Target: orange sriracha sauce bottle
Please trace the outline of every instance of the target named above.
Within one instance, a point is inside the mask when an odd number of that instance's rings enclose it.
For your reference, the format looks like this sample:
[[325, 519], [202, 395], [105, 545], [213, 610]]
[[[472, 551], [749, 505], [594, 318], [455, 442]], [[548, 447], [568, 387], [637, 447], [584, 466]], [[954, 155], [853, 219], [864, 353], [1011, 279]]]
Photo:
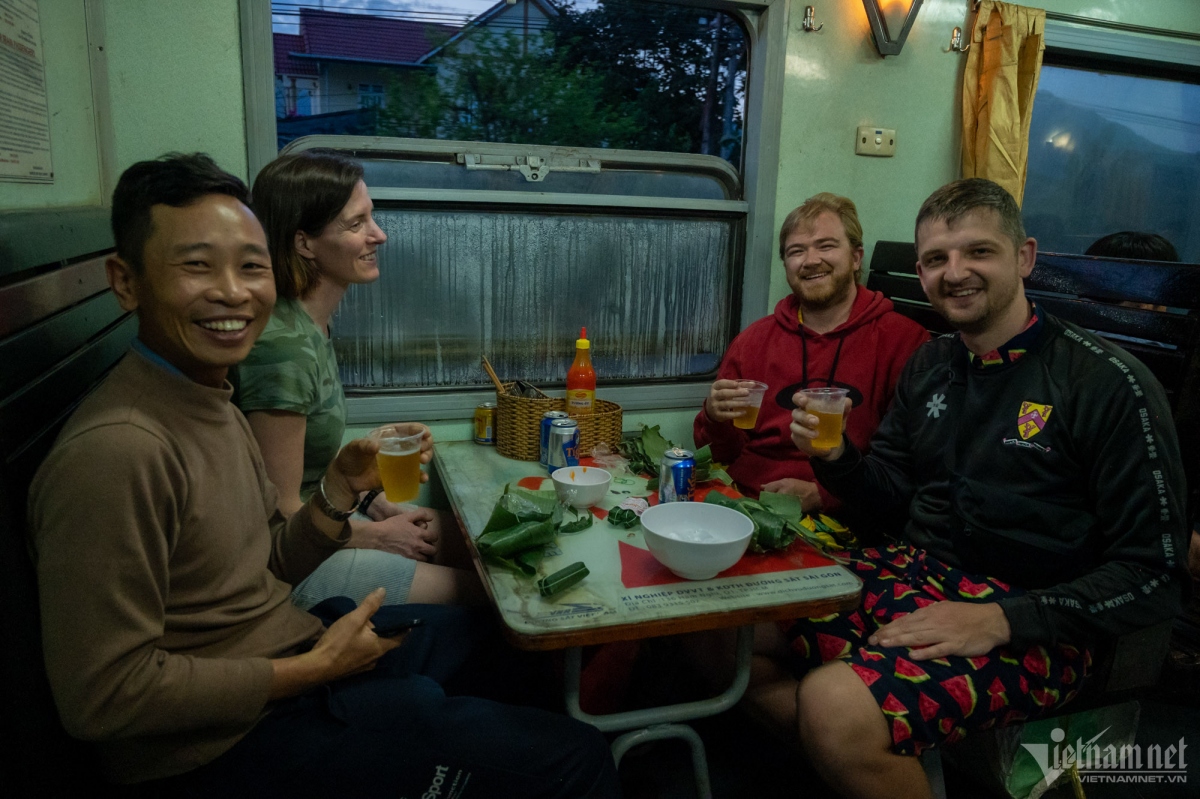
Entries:
[[576, 352], [574, 360], [567, 373], [566, 388], [567, 412], [572, 416], [590, 414], [594, 411], [596, 378], [590, 355], [590, 343], [587, 338], [586, 327], [582, 327], [580, 337], [576, 342]]

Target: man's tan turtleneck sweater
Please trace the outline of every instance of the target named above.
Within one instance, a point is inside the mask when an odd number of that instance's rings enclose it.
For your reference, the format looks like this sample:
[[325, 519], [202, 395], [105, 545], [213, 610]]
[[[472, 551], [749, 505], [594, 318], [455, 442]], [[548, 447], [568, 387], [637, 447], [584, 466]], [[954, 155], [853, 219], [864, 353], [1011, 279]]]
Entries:
[[294, 654], [323, 631], [319, 620], [291, 605], [289, 583], [301, 580], [349, 537], [348, 525], [337, 542], [314, 527], [307, 506], [287, 521], [276, 510], [276, 491], [267, 478], [257, 446], [242, 415], [229, 402], [231, 390], [209, 388], [169, 372], [135, 352], [128, 354], [69, 420], [35, 478], [30, 492], [29, 519], [38, 578], [46, 666], [61, 720], [71, 735], [97, 743], [108, 778], [124, 784], [175, 775], [207, 763], [237, 743], [266, 712], [273, 658]]

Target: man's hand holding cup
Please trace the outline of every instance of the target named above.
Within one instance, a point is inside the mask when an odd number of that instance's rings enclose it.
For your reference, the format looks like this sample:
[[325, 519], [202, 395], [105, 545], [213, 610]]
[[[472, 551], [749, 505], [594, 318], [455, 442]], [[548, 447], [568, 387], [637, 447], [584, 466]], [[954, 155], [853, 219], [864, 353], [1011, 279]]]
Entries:
[[750, 381], [742, 381], [731, 379], [719, 379], [712, 384], [709, 395], [706, 400], [705, 411], [709, 418], [718, 422], [726, 422], [742, 416], [748, 404], [749, 389], [751, 385]]
[[736, 427], [745, 430], [754, 430], [763, 398], [768, 386], [764, 383], [748, 379], [719, 379], [712, 384], [705, 406], [705, 411], [710, 419], [720, 422], [732, 421]]
[[812, 457], [816, 457], [831, 461], [840, 458], [844, 451], [844, 431], [852, 403], [846, 389], [830, 388], [804, 389], [793, 395], [793, 401], [796, 406], [792, 413], [792, 421], [790, 425], [791, 438], [798, 449]]

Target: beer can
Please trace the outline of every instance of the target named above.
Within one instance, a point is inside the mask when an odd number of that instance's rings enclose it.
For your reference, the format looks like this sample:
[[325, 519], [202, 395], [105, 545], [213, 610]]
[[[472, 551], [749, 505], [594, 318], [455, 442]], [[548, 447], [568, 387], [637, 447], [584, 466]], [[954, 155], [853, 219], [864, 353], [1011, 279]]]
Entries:
[[551, 425], [548, 444], [548, 455], [547, 468], [551, 471], [563, 467], [579, 465], [578, 456], [579, 435], [578, 424], [574, 419], [566, 418], [551, 419]]
[[539, 462], [544, 466], [548, 467], [549, 438], [550, 434], [551, 424], [554, 419], [559, 419], [568, 418], [568, 413], [565, 411], [555, 411], [553, 410], [544, 412], [540, 425], [540, 451]]
[[659, 480], [659, 503], [682, 501], [694, 501], [695, 483], [695, 460], [691, 451], [676, 447], [665, 452], [661, 462]]
[[496, 430], [497, 406], [495, 402], [485, 402], [477, 406], [474, 413], [474, 440], [476, 444], [496, 445]]

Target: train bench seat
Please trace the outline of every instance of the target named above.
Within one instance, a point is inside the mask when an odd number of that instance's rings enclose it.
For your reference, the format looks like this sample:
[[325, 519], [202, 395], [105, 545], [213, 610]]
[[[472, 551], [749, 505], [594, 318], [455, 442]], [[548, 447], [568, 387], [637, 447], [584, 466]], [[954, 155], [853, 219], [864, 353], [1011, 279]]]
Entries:
[[136, 321], [120, 308], [108, 287], [103, 264], [112, 244], [105, 211], [99, 210], [83, 218], [75, 216], [58, 228], [43, 215], [13, 215], [0, 218], [0, 331], [0, 463], [0, 592], [5, 610], [0, 635], [5, 650], [0, 662], [0, 696], [5, 744], [0, 751], [0, 773], [4, 773], [5, 795], [18, 797], [97, 796], [108, 794], [89, 746], [69, 737], [59, 721], [43, 666], [36, 582], [27, 546], [25, 502], [30, 480], [69, 415], [126, 351], [136, 332]]
[[[1058, 317], [1101, 335], [1137, 357], [1152, 371], [1167, 392], [1180, 440], [1189, 489], [1189, 521], [1197, 518], [1200, 457], [1200, 265], [1039, 253], [1034, 269], [1025, 282], [1026, 295]], [[1157, 683], [1171, 644], [1172, 629], [1200, 631], [1200, 603], [1195, 596], [1175, 623], [1169, 621], [1110, 642], [1099, 648], [1095, 676], [1089, 688], [1063, 712], [1068, 715], [1119, 703], [1117, 722], [1136, 728], [1138, 705], [1130, 700]], [[891, 298], [897, 311], [920, 323], [935, 336], [953, 331], [949, 324], [930, 307], [916, 275], [916, 252], [912, 243], [879, 241], [873, 251], [867, 286]], [[947, 748], [948, 760], [979, 776], [982, 762], [997, 763], [998, 734], [969, 736], [963, 743]], [[941, 757], [934, 753], [922, 760], [937, 790], [941, 782]], [[993, 783], [1001, 781], [1003, 775], [992, 773]], [[1142, 306], [1167, 307], [1167, 312]]]

